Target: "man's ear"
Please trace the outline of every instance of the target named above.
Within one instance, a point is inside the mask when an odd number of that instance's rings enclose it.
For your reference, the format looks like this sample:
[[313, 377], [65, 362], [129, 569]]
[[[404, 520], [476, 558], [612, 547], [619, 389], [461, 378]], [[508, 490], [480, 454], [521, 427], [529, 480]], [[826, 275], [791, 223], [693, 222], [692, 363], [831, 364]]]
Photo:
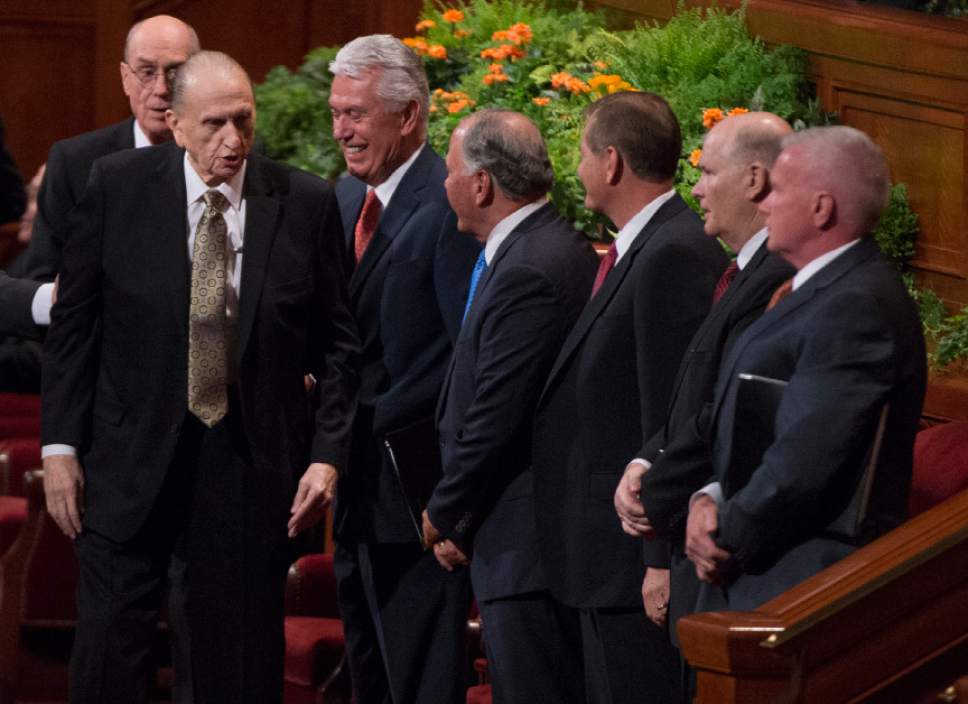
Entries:
[[491, 176], [487, 171], [480, 170], [474, 176], [474, 201], [476, 206], [480, 208], [488, 207], [492, 204], [494, 197], [494, 184]]
[[760, 202], [765, 198], [769, 191], [769, 170], [760, 162], [756, 161], [749, 165], [744, 175], [744, 194], [747, 200], [756, 203]]
[[418, 129], [420, 121], [420, 110], [419, 105], [416, 100], [410, 100], [400, 113], [401, 125], [401, 134], [405, 136], [410, 134]]
[[127, 68], [125, 62], [119, 62], [119, 67], [122, 83], [122, 87], [124, 92], [126, 96], [130, 96], [131, 92], [129, 91], [128, 82], [126, 79], [127, 72], [126, 74]]
[[621, 180], [624, 172], [624, 160], [616, 148], [609, 145], [606, 149], [607, 162], [606, 171], [606, 179], [608, 184], [614, 186]]
[[820, 191], [815, 195], [811, 214], [814, 227], [819, 230], [824, 230], [828, 229], [835, 224], [837, 212], [835, 199], [831, 193], [824, 191]]
[[165, 117], [166, 124], [173, 135], [175, 141], [178, 146], [184, 148], [183, 140], [179, 126], [179, 121], [175, 112], [170, 108], [166, 110]]

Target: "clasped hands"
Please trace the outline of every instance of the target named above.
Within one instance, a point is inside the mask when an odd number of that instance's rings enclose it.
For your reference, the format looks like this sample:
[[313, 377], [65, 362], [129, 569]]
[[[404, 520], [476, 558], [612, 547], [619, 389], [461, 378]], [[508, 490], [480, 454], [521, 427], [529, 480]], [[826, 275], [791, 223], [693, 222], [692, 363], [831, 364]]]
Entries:
[[705, 494], [699, 494], [691, 503], [687, 521], [686, 534], [686, 555], [694, 564], [697, 576], [702, 581], [716, 585], [722, 585], [733, 564], [732, 554], [717, 545], [713, 538], [718, 528], [718, 506], [712, 498]]
[[422, 514], [422, 527], [425, 545], [432, 546], [435, 557], [440, 565], [450, 573], [460, 566], [466, 566], [469, 562], [468, 558], [457, 546], [453, 541], [443, 538], [442, 534], [432, 525], [428, 513], [425, 509]]

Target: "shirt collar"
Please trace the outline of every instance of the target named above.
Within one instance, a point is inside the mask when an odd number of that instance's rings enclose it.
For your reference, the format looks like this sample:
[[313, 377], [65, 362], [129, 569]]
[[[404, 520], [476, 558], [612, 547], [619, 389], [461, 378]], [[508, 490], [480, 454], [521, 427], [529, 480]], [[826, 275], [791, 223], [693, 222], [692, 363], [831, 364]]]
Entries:
[[501, 245], [522, 221], [545, 205], [549, 201], [545, 196], [522, 206], [508, 215], [496, 224], [487, 237], [484, 252], [486, 262], [489, 267], [493, 259]]
[[[214, 188], [222, 193], [226, 198], [231, 206], [237, 211], [241, 209], [244, 178], [247, 167], [247, 159], [237, 173], [227, 181], [220, 184]], [[205, 184], [190, 163], [186, 152], [184, 156], [184, 168], [187, 202], [188, 206], [199, 200], [211, 187]]]
[[371, 190], [375, 190], [383, 211], [387, 208], [394, 193], [406, 173], [410, 167], [415, 161], [424, 147], [423, 142], [407, 160], [391, 173], [387, 179], [375, 187], [367, 186], [367, 193]]
[[851, 241], [814, 259], [808, 263], [797, 272], [793, 279], [792, 287], [794, 291], [803, 285], [814, 275], [843, 253], [858, 243], [860, 238]]
[[764, 227], [750, 238], [741, 248], [736, 257], [737, 264], [740, 270], [744, 269], [762, 245], [766, 242], [768, 235], [768, 230]]
[[144, 132], [136, 119], [133, 120], [134, 148], [140, 148], [147, 147], [152, 145], [146, 134]]
[[616, 254], [616, 263], [628, 251], [638, 234], [642, 231], [662, 205], [672, 198], [675, 194], [675, 190], [670, 190], [654, 199], [647, 204], [622, 227], [615, 238]]

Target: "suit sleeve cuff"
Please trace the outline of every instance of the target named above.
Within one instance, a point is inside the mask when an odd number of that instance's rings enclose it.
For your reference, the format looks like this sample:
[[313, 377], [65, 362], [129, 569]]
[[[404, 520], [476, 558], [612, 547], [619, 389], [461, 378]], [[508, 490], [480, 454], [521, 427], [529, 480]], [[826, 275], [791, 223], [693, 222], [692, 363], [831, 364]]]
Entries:
[[51, 320], [50, 311], [52, 306], [54, 285], [53, 283], [47, 283], [39, 286], [34, 295], [31, 306], [32, 317], [35, 324], [44, 326], [49, 325]]
[[73, 457], [77, 456], [76, 448], [72, 446], [64, 444], [51, 444], [45, 445], [41, 448], [41, 457], [44, 458], [57, 455], [64, 455]]

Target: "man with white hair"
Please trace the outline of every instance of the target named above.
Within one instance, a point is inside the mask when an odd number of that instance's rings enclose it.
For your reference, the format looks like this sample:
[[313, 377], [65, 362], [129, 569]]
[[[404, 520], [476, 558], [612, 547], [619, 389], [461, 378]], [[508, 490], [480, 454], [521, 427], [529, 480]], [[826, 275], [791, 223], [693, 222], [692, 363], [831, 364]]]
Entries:
[[396, 474], [386, 441], [402, 437], [428, 465], [403, 470], [439, 473], [433, 424], [434, 409], [460, 325], [470, 277], [480, 246], [469, 236], [458, 232], [443, 188], [447, 167], [426, 142], [429, 93], [421, 59], [398, 40], [385, 34], [357, 38], [342, 48], [329, 68], [334, 75], [330, 97], [334, 136], [342, 147], [349, 175], [336, 186], [343, 221], [351, 303], [362, 341], [361, 388], [349, 472], [340, 476], [334, 526], [336, 540], [335, 565], [351, 675], [358, 704], [380, 703], [463, 702], [465, 697], [463, 638], [470, 597], [466, 568], [446, 573], [420, 542], [419, 506], [410, 505]]
[[[870, 234], [886, 204], [889, 191], [889, 171], [881, 150], [862, 132], [845, 126], [812, 128], [787, 136], [771, 174], [772, 191], [761, 205], [769, 232], [768, 246], [797, 269], [795, 276], [778, 289], [765, 313], [735, 342], [720, 368], [713, 407], [712, 455], [716, 481], [693, 496], [687, 522], [686, 552], [704, 583], [696, 610], [752, 610], [904, 521], [911, 477], [913, 444], [925, 390], [925, 347], [917, 312], [894, 266], [880, 254]], [[757, 404], [741, 387], [784, 383], [776, 411]], [[758, 449], [744, 418], [772, 415], [772, 433]], [[753, 375], [771, 380], [742, 379], [740, 375]]]
[[[71, 663], [71, 704], [147, 703], [152, 647], [164, 587], [171, 583], [170, 627], [176, 646], [174, 702], [277, 704], [282, 701], [283, 599], [289, 539], [321, 518], [333, 493], [336, 472], [345, 465], [356, 390], [354, 366], [358, 343], [347, 302], [340, 247], [341, 227], [333, 188], [316, 177], [250, 153], [256, 114], [251, 84], [244, 70], [226, 54], [200, 51], [178, 69], [167, 121], [177, 143], [113, 154], [96, 161], [66, 244], [58, 297], [45, 345], [42, 432], [45, 493], [49, 514], [74, 543], [79, 564], [78, 623]], [[317, 378], [321, 404], [312, 427], [303, 379], [307, 371]]]

